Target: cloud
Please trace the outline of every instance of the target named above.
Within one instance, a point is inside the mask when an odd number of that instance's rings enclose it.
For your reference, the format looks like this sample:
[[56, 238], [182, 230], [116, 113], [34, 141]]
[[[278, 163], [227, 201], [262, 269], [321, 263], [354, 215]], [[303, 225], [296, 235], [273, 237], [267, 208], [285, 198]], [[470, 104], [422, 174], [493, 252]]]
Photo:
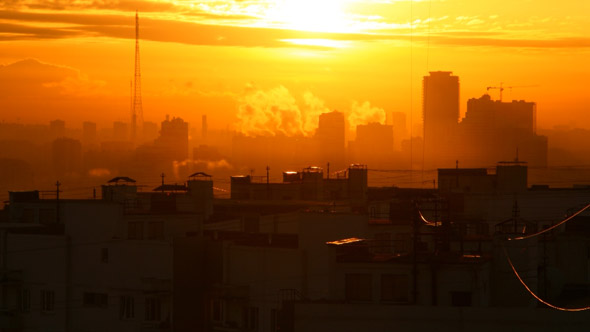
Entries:
[[[383, 21], [375, 22], [373, 33], [328, 33], [294, 30], [279, 28], [254, 26], [255, 22], [261, 23], [254, 10], [248, 11], [246, 6], [254, 6], [260, 3], [255, 1], [241, 7], [242, 1], [209, 1], [206, 6], [192, 8], [181, 2], [170, 3], [166, 2], [160, 3], [149, 1], [97, 1], [56, 1], [39, 3], [53, 8], [88, 7], [103, 9], [107, 13], [87, 14], [74, 13], [63, 10], [32, 12], [13, 10], [29, 1], [12, 1], [0, 11], [0, 39], [5, 41], [20, 40], [72, 38], [87, 36], [95, 36], [130, 39], [135, 38], [135, 26], [134, 14], [127, 12], [125, 8], [134, 6], [136, 2], [159, 12], [140, 14], [140, 36], [144, 40], [181, 43], [193, 45], [292, 48], [304, 48], [324, 50], [333, 49], [329, 47], [288, 43], [284, 40], [317, 39], [354, 42], [387, 41], [408, 41], [412, 39], [414, 43], [426, 43], [446, 45], [539, 48], [590, 48], [590, 38], [586, 36], [558, 37], [542, 39], [523, 38], [524, 34], [507, 29], [501, 31], [496, 28], [477, 28], [481, 31], [473, 31], [470, 24], [485, 25], [484, 21], [479, 16], [465, 16], [450, 20], [446, 17], [424, 20], [418, 20], [411, 37], [407, 24], [389, 23]], [[426, 31], [427, 22], [436, 23], [429, 29], [431, 33], [427, 35]], [[40, 27], [37, 23], [53, 23], [47, 27]], [[447, 20], [456, 22], [449, 26]]]
[[8, 65], [0, 66], [0, 95], [7, 99], [20, 98], [24, 96], [35, 96], [38, 98], [53, 98], [59, 95], [80, 96], [96, 95], [101, 93], [101, 89], [104, 85], [104, 82], [90, 79], [74, 68], [45, 63], [35, 59], [24, 59]]

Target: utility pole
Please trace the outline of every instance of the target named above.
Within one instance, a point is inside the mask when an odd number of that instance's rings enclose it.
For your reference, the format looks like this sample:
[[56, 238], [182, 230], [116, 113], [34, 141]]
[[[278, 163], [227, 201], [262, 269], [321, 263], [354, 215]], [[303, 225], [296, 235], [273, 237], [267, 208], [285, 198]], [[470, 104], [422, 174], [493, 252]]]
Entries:
[[267, 199], [270, 199], [270, 188], [269, 175], [270, 167], [268, 166], [266, 166], [266, 173], [267, 195]]
[[327, 166], [327, 179], [330, 179], [330, 164], [328, 161]]
[[165, 175], [164, 173], [160, 173], [162, 174], [160, 175], [162, 180], [161, 181], [161, 189], [163, 195], [164, 193], [164, 181]]
[[58, 179], [55, 185], [56, 185], [56, 220], [59, 225], [60, 222], [60, 212], [59, 197], [60, 189], [59, 189], [61, 184]]
[[418, 240], [418, 212], [417, 203], [414, 201], [412, 202], [413, 208], [412, 214], [413, 216], [412, 220], [413, 224], [413, 253], [412, 257], [413, 273], [412, 271], [413, 279], [413, 288], [412, 292], [413, 304], [416, 305], [417, 303], [417, 296], [418, 290], [417, 286], [418, 276], [417, 278], [418, 270], [417, 266], [418, 264], [417, 260]]

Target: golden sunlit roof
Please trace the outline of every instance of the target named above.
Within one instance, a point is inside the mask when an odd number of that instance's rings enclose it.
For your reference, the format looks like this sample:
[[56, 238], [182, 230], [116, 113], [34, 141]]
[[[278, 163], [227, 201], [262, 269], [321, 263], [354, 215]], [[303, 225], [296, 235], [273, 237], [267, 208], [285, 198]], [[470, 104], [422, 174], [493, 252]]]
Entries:
[[352, 237], [354, 238], [348, 238], [334, 241], [326, 242], [326, 244], [331, 245], [336, 245], [338, 246], [347, 244], [356, 243], [364, 241], [364, 239], [356, 238]]

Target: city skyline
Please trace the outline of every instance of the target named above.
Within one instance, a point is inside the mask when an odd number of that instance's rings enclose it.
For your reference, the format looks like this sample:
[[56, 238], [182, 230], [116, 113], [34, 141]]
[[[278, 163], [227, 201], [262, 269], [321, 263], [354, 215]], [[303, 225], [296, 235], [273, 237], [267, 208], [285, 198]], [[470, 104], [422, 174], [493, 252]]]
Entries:
[[0, 331], [228, 332], [423, 331], [587, 331], [590, 324], [590, 137], [590, 0], [571, 0], [558, 4], [529, 0], [468, 1], [449, 0], [0, 0]]
[[[516, 86], [504, 92], [505, 100], [534, 100], [539, 104], [538, 127], [549, 129], [556, 125], [584, 126], [588, 102], [584, 77], [590, 69], [585, 59], [589, 46], [584, 34], [584, 16], [571, 14], [584, 12], [588, 2], [576, 1], [554, 8], [547, 5], [527, 7], [527, 1], [511, 2], [510, 6], [499, 4], [466, 5], [459, 1], [390, 2], [327, 1], [304, 25], [302, 15], [284, 16], [285, 11], [301, 13], [312, 6], [309, 2], [267, 2], [262, 0], [247, 3], [231, 2], [232, 6], [206, 2], [199, 4], [143, 1], [134, 3], [135, 9], [127, 2], [114, 2], [111, 6], [66, 1], [54, 6], [19, 1], [4, 5], [3, 19], [8, 22], [3, 28], [8, 37], [1, 43], [0, 76], [13, 83], [4, 90], [1, 107], [13, 110], [1, 115], [5, 122], [45, 123], [55, 118], [81, 122], [95, 115], [97, 123], [128, 120], [129, 81], [133, 76], [134, 13], [139, 11], [142, 36], [143, 95], [146, 121], [158, 122], [172, 106], [180, 117], [194, 123], [203, 113], [208, 115], [211, 129], [225, 128], [228, 117], [234, 124], [240, 109], [255, 96], [304, 115], [321, 107], [350, 113], [356, 104], [389, 111], [405, 112], [412, 132], [421, 120], [421, 100], [420, 81], [429, 71], [448, 70], [461, 77], [460, 111], [465, 114], [467, 99], [480, 96], [490, 86]], [[43, 103], [24, 97], [32, 93], [47, 100]], [[99, 61], [92, 61], [94, 54], [103, 54]], [[499, 99], [498, 91], [491, 90], [492, 98]], [[45, 21], [51, 28], [41, 29]]]

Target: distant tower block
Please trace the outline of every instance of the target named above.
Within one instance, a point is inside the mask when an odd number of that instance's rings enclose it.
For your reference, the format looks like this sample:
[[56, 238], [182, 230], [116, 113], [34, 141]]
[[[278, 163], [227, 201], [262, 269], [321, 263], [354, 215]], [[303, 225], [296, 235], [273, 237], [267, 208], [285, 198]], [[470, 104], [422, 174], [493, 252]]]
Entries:
[[319, 116], [319, 123], [317, 132], [317, 136], [319, 140], [320, 154], [320, 163], [321, 161], [323, 166], [330, 162], [333, 170], [339, 170], [345, 167], [345, 123], [344, 114], [340, 112], [334, 111], [328, 113], [324, 113]]
[[202, 138], [206, 143], [207, 137], [208, 126], [207, 121], [207, 115], [203, 115], [202, 118]]
[[437, 71], [431, 72], [429, 76], [425, 76], [423, 80], [423, 124], [425, 164], [427, 168], [436, 167], [441, 167], [446, 164], [452, 163], [455, 159], [452, 144], [454, 135], [456, 134], [459, 117], [459, 78], [452, 75], [452, 72]]
[[138, 129], [143, 127], [143, 114], [141, 92], [141, 81], [140, 62], [139, 39], [139, 23], [138, 14], [136, 11], [136, 32], [135, 55], [135, 65], [134, 82], [133, 101], [131, 119], [131, 138], [133, 142], [136, 142]]

